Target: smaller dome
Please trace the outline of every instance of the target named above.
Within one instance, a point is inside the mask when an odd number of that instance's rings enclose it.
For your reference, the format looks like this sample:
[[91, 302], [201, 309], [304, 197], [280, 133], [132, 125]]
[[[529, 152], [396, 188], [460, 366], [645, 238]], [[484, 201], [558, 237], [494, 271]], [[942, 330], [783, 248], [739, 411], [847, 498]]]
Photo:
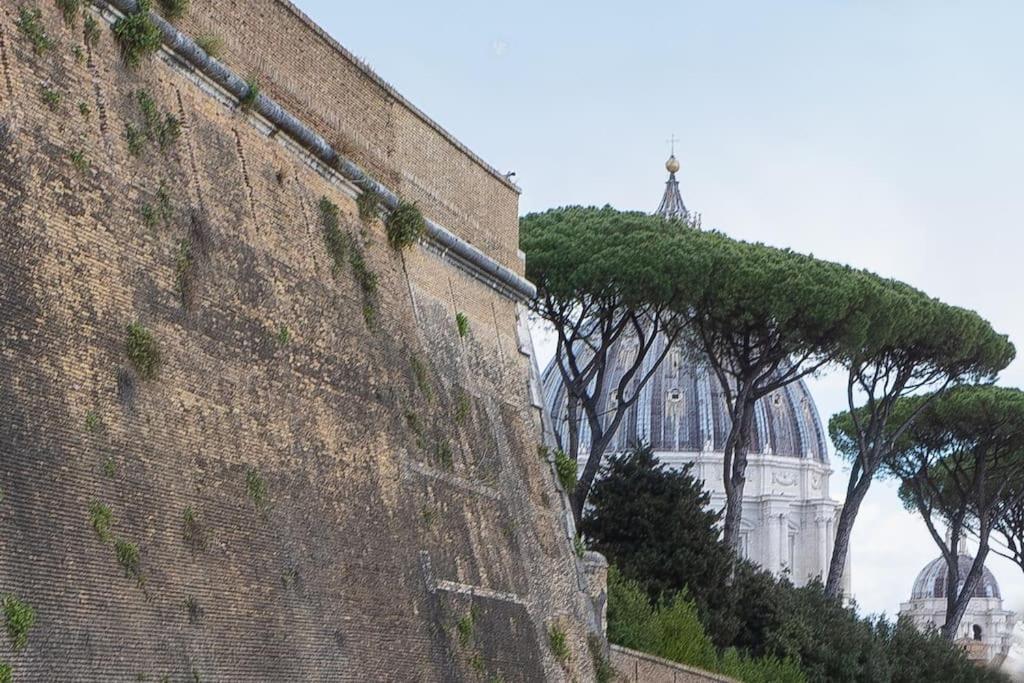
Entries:
[[670, 156], [665, 165], [666, 169], [671, 173], [675, 173], [679, 171], [680, 165], [674, 154]]
[[[914, 583], [911, 598], [913, 600], [922, 599], [945, 598], [948, 579], [948, 575], [945, 558], [939, 557], [926, 565], [919, 574]], [[983, 567], [983, 574], [972, 596], [980, 598], [1001, 598], [999, 586], [994, 576], [987, 567]], [[961, 586], [970, 570], [975, 558], [966, 554], [958, 554], [960, 580]]]

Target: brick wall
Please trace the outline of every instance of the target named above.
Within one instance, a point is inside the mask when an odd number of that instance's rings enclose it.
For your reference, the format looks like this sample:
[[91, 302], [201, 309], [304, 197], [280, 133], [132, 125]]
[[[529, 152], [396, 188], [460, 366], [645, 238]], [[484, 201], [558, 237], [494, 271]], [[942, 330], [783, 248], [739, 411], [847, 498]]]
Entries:
[[738, 683], [733, 679], [676, 663], [657, 657], [618, 646], [611, 645], [611, 662], [614, 669], [618, 672], [623, 683]]
[[520, 274], [525, 267], [518, 256], [518, 190], [380, 80], [286, 0], [209, 0], [193, 2], [189, 15], [179, 25], [192, 35], [213, 34], [225, 40], [223, 61], [241, 75], [259, 79], [261, 90], [283, 104], [295, 115], [404, 198], [418, 202], [427, 215]]
[[[562, 520], [565, 512], [547, 463], [537, 457], [537, 413], [528, 405], [528, 360], [518, 352], [516, 305], [420, 244], [401, 255], [388, 248], [381, 224], [359, 222], [350, 192], [335, 178], [198, 87], [189, 74], [159, 58], [127, 72], [106, 27], [95, 51], [83, 44], [81, 19], [69, 29], [50, 2], [38, 5], [54, 48], [38, 56], [17, 28], [14, 4], [0, 7], [0, 590], [32, 604], [38, 620], [21, 652], [0, 632], [0, 661], [12, 664], [15, 681], [201, 680], [205, 681], [590, 679], [584, 628], [586, 614]], [[307, 28], [281, 3], [193, 2], [194, 25], [218, 17], [233, 62], [242, 45], [272, 43], [270, 29], [280, 20], [278, 53], [297, 55], [285, 70], [274, 71], [272, 48], [244, 53], [263, 62], [271, 94], [307, 114], [352, 106], [383, 172], [431, 178], [431, 190], [458, 210], [433, 216], [508, 263], [515, 244], [515, 193], [429, 125], [394, 123], [412, 115], [357, 68], [339, 76], [363, 101], [323, 92], [303, 69], [325, 69]], [[343, 226], [379, 281], [372, 298], [363, 293], [348, 262], [334, 269], [323, 242], [318, 202], [324, 195], [341, 208]], [[165, 149], [150, 141], [136, 157], [130, 153], [125, 130], [144, 126], [136, 95], [142, 89], [184, 124], [179, 138]], [[156, 379], [141, 378], [126, 355], [126, 326], [137, 320], [155, 335], [162, 361]], [[140, 577], [127, 577], [115, 554], [114, 539], [138, 544]], [[551, 625], [566, 630], [573, 654], [567, 663], [555, 662], [547, 643]], [[97, 502], [112, 511], [111, 540], [103, 541], [91, 526], [90, 508]], [[458, 310], [468, 314], [471, 334], [460, 338], [454, 322]], [[182, 240], [191, 242], [190, 261], [181, 260]], [[372, 326], [363, 319], [368, 303], [376, 315]]]

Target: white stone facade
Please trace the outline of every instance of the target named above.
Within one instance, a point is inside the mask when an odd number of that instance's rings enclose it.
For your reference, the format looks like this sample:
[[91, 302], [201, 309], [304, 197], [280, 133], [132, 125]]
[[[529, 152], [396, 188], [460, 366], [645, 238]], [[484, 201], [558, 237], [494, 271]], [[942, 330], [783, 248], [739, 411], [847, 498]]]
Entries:
[[[836, 526], [841, 505], [829, 497], [829, 476], [832, 470], [820, 461], [782, 456], [750, 455], [748, 464], [741, 523], [741, 555], [777, 575], [787, 575], [797, 585], [804, 585], [816, 577], [826, 577], [832, 552]], [[723, 453], [669, 452], [654, 451], [662, 463], [676, 467], [693, 462], [692, 474], [703, 481], [712, 498], [711, 505], [717, 511], [725, 506], [725, 495], [722, 481]], [[844, 580], [844, 592], [848, 594], [850, 573], [848, 565]]]

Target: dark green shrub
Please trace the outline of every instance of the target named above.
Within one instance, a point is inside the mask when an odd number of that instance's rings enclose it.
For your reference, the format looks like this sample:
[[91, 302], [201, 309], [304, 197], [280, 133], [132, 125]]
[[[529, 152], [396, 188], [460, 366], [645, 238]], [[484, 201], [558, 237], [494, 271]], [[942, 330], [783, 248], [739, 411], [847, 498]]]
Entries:
[[141, 577], [140, 564], [140, 552], [137, 544], [121, 539], [115, 539], [115, 551], [118, 562], [125, 571], [125, 578], [134, 578], [138, 579]]
[[139, 376], [145, 379], [151, 379], [156, 376], [160, 363], [160, 356], [157, 344], [151, 332], [137, 322], [127, 325], [127, 331], [126, 352], [129, 359]]
[[565, 454], [562, 450], [559, 449], [554, 452], [555, 458], [555, 465], [559, 481], [566, 492], [570, 494], [575, 490], [577, 478], [577, 466], [575, 462]]
[[80, 11], [82, 6], [82, 0], [56, 0], [56, 4], [59, 9], [66, 24], [73, 26]]
[[24, 648], [28, 642], [28, 633], [35, 624], [36, 618], [35, 610], [28, 604], [10, 594], [5, 594], [2, 600], [7, 632], [13, 650], [18, 651]]
[[16, 25], [32, 44], [34, 52], [39, 56], [53, 48], [54, 43], [45, 30], [42, 23], [41, 11], [36, 7], [29, 8], [26, 4], [18, 7], [18, 18]]
[[553, 655], [560, 663], [564, 664], [568, 661], [570, 654], [565, 631], [558, 624], [554, 624], [549, 627], [548, 636], [548, 640], [549, 646]]
[[189, 6], [189, 0], [158, 0], [160, 11], [167, 20], [171, 21], [175, 21], [181, 18], [187, 13]]
[[99, 23], [91, 14], [86, 13], [84, 20], [84, 39], [87, 46], [93, 48], [98, 44], [101, 34]]
[[151, 7], [151, 0], [138, 0], [137, 9], [134, 13], [127, 14], [117, 20], [113, 25], [112, 30], [120, 48], [122, 59], [127, 67], [134, 68], [140, 64], [143, 58], [147, 57], [158, 50], [162, 43], [162, 34], [149, 15]]
[[387, 235], [390, 245], [397, 250], [401, 250], [413, 245], [426, 230], [426, 224], [421, 212], [415, 204], [401, 201], [388, 218], [386, 225]]
[[459, 311], [456, 316], [457, 327], [460, 337], [465, 337], [469, 334], [470, 326], [469, 320], [465, 313]]
[[99, 501], [94, 501], [90, 504], [89, 513], [90, 523], [100, 540], [105, 543], [109, 541], [110, 537], [110, 532], [113, 522], [113, 518], [111, 510], [108, 506]]
[[254, 77], [250, 77], [246, 82], [246, 91], [243, 96], [239, 99], [239, 107], [243, 110], [248, 110], [255, 106], [260, 94], [260, 86], [258, 80]]
[[204, 33], [196, 36], [194, 40], [199, 47], [211, 57], [215, 59], [219, 59], [223, 51], [224, 41], [217, 35], [210, 33]]

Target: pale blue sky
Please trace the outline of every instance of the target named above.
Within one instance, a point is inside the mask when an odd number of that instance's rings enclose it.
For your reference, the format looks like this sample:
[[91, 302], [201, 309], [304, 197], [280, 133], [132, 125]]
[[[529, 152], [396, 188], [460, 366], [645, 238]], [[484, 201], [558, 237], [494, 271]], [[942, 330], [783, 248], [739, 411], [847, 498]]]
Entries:
[[[622, 208], [654, 210], [663, 189], [667, 137], [676, 134], [683, 198], [708, 227], [868, 268], [907, 281], [947, 301], [977, 309], [1024, 349], [1024, 311], [1021, 306], [1024, 127], [1024, 3], [967, 1], [639, 2], [391, 2], [384, 14], [376, 4], [296, 0], [303, 10], [416, 104], [496, 168], [517, 171], [523, 212], [566, 204], [610, 204]], [[853, 589], [865, 610], [895, 612], [921, 566], [938, 554], [922, 523], [901, 509], [891, 486], [878, 485], [866, 501], [854, 539]], [[823, 420], [844, 406], [843, 377], [828, 374], [811, 382]], [[1010, 608], [1024, 611], [1024, 576], [1013, 564], [991, 561]], [[1024, 361], [1004, 372], [1003, 383], [1024, 386]], [[832, 494], [841, 499], [847, 478], [837, 465]]]

